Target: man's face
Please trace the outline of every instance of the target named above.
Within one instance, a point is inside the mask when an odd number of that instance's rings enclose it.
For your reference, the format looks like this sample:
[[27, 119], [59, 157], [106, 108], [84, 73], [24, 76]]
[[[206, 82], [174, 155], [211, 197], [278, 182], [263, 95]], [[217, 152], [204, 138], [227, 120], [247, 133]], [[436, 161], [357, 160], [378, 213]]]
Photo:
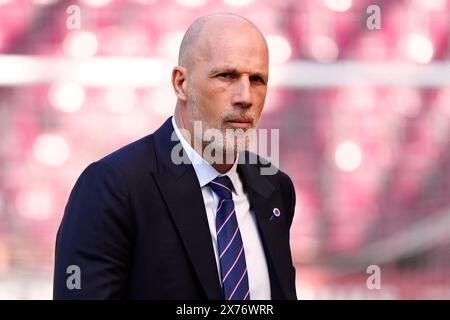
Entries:
[[[226, 138], [226, 129], [240, 129], [244, 131], [256, 128], [262, 111], [266, 95], [268, 78], [268, 54], [266, 44], [261, 34], [250, 25], [246, 23], [241, 23], [230, 27], [223, 26], [221, 33], [217, 30], [210, 30], [202, 34], [208, 38], [199, 45], [198, 54], [194, 55], [192, 68], [188, 69], [187, 92], [187, 105], [190, 112], [190, 126], [192, 130], [194, 121], [202, 121], [203, 132], [209, 129], [219, 129]], [[217, 150], [235, 150], [235, 140], [224, 141], [213, 141]], [[243, 145], [241, 140], [246, 138], [242, 136], [237, 141], [238, 145]], [[208, 37], [209, 33], [217, 35]]]

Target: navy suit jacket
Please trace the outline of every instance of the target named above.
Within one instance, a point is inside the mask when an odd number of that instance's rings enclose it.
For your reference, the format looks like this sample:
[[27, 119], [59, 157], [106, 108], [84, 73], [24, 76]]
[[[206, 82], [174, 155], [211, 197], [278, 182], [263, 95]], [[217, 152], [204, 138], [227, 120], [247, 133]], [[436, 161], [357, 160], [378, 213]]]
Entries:
[[[174, 130], [170, 118], [152, 134], [130, 144], [88, 166], [78, 179], [70, 195], [57, 236], [53, 294], [55, 299], [208, 299], [216, 300], [223, 299], [202, 193], [192, 164], [174, 164], [171, 160], [171, 149], [180, 141], [170, 141]], [[260, 168], [264, 165], [259, 161], [257, 164], [238, 164], [237, 169], [254, 210], [268, 265], [272, 299], [296, 299], [295, 276], [289, 242], [289, 231], [294, 214], [295, 192], [291, 179], [280, 170], [274, 175], [260, 175]], [[68, 278], [75, 274], [68, 266], [79, 266], [80, 289], [67, 286]], [[273, 208], [280, 208], [280, 217], [273, 217]]]

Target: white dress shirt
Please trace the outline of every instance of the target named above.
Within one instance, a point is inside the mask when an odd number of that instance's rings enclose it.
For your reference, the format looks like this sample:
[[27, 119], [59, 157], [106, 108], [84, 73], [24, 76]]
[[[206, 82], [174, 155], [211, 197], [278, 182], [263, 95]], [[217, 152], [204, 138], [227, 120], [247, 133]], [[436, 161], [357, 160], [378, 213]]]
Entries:
[[258, 229], [254, 210], [250, 207], [250, 203], [247, 195], [244, 191], [237, 169], [237, 158], [231, 169], [226, 174], [221, 174], [217, 171], [197, 153], [185, 139], [179, 130], [173, 115], [172, 122], [175, 131], [196, 173], [201, 188], [206, 211], [213, 246], [216, 259], [217, 268], [219, 275], [219, 279], [221, 278], [215, 222], [215, 218], [217, 207], [219, 201], [218, 196], [206, 185], [218, 176], [228, 176], [233, 184], [235, 191], [233, 191], [232, 196], [234, 202], [236, 215], [243, 243], [248, 274], [250, 297], [253, 300], [266, 300], [271, 299], [270, 281], [266, 259], [263, 246]]

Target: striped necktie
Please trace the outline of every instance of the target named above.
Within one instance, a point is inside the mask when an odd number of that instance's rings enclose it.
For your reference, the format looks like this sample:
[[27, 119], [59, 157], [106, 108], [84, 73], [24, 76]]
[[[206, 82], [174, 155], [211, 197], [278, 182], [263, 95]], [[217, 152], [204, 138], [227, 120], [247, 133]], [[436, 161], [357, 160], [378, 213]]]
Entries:
[[221, 279], [224, 296], [225, 300], [250, 300], [250, 296], [246, 263], [243, 244], [236, 216], [234, 203], [232, 199], [233, 184], [228, 176], [215, 177], [216, 178], [208, 184], [213, 191], [219, 198], [218, 206], [216, 212], [216, 230], [219, 256]]

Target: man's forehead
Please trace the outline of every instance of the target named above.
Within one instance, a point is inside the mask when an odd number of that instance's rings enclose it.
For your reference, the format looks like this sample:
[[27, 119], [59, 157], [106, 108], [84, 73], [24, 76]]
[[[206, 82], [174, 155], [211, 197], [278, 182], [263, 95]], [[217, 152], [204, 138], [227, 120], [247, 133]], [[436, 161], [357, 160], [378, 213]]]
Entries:
[[268, 53], [264, 40], [255, 38], [248, 35], [243, 35], [232, 38], [222, 37], [205, 39], [204, 46], [198, 50], [199, 57], [200, 56], [211, 64], [239, 68], [251, 67], [254, 68], [263, 68], [267, 65]]

